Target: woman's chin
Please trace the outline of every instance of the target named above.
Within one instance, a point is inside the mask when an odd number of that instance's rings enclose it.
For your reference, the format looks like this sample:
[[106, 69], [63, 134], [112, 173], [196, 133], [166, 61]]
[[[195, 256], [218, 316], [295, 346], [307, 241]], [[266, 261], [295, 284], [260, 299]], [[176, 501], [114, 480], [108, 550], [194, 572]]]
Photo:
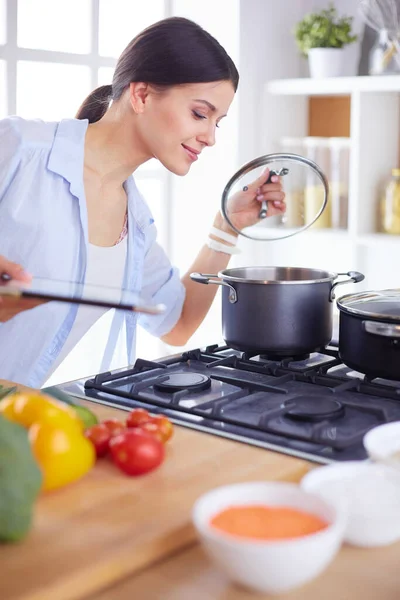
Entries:
[[178, 176], [184, 176], [189, 172], [191, 165], [192, 164], [183, 163], [177, 164], [179, 163], [173, 163], [167, 162], [169, 163], [163, 163], [163, 166], [169, 170], [172, 173]]

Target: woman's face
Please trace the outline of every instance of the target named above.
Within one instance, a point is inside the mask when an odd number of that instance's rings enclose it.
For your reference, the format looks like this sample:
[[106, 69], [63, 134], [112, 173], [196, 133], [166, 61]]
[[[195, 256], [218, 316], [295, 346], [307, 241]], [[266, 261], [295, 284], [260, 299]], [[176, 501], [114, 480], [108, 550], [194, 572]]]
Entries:
[[217, 81], [219, 82], [188, 84], [171, 87], [167, 91], [159, 92], [144, 84], [131, 84], [131, 102], [138, 117], [137, 122], [137, 129], [146, 153], [151, 157], [158, 159], [169, 171], [181, 176], [187, 174], [192, 164], [199, 159], [204, 147], [215, 145], [215, 132], [219, 122], [227, 113], [234, 96], [234, 90], [231, 81]]

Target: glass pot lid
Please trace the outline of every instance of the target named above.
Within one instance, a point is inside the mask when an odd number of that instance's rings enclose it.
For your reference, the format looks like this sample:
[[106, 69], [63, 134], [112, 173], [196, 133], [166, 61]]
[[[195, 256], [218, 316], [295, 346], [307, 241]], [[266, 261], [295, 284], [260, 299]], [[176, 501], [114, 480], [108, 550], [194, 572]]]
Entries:
[[377, 319], [381, 319], [392, 322], [400, 323], [400, 289], [387, 289], [380, 291], [371, 291], [361, 292], [357, 294], [351, 294], [341, 297], [337, 302], [338, 308], [344, 312], [362, 317]]
[[[223, 216], [233, 230], [239, 234], [249, 239], [263, 241], [271, 241], [290, 237], [305, 230], [314, 225], [321, 216], [327, 206], [329, 189], [327, 179], [317, 164], [311, 160], [296, 154], [284, 153], [277, 153], [261, 156], [251, 161], [239, 169], [228, 182], [222, 194], [221, 209]], [[241, 230], [234, 224], [235, 218], [234, 212], [237, 207], [237, 194], [244, 191], [255, 198], [256, 194], [254, 183], [261, 176], [268, 166], [270, 173], [268, 179], [275, 174], [280, 175], [285, 196], [286, 212], [276, 216], [271, 202], [257, 202], [258, 220], [256, 224]], [[321, 227], [329, 226], [321, 220]]]

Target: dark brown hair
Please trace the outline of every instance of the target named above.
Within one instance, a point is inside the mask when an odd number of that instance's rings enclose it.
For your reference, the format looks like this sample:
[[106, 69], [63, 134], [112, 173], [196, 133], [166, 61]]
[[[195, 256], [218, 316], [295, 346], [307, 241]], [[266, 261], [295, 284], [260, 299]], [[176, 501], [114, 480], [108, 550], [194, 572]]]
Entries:
[[201, 83], [226, 80], [231, 81], [235, 91], [238, 87], [239, 75], [234, 63], [222, 46], [207, 32], [193, 21], [179, 17], [172, 17], [160, 21], [145, 29], [132, 40], [120, 56], [115, 69], [112, 84], [98, 87], [87, 97], [79, 109], [76, 118], [81, 119], [88, 119], [91, 124], [102, 118], [108, 109], [111, 100], [118, 100], [129, 86], [131, 82], [139, 81], [151, 84], [161, 89], [180, 84]]

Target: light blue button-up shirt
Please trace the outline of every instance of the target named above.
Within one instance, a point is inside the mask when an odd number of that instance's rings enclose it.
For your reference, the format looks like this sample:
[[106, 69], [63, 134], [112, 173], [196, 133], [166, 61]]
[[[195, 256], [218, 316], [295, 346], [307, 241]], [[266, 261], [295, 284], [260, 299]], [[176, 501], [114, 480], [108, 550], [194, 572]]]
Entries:
[[[0, 254], [23, 265], [26, 270], [38, 277], [83, 282], [85, 277], [88, 247], [88, 221], [83, 179], [84, 143], [88, 121], [71, 119], [55, 123], [11, 117], [0, 121]], [[130, 290], [155, 303], [163, 303], [167, 306], [166, 312], [158, 316], [139, 315], [116, 310], [103, 359], [105, 370], [113, 354], [120, 330], [125, 320], [127, 349], [130, 363], [134, 362], [136, 330], [138, 322], [150, 332], [159, 337], [169, 332], [179, 319], [186, 291], [180, 280], [178, 271], [172, 267], [162, 248], [156, 243], [156, 228], [148, 206], [138, 191], [133, 176], [124, 183], [128, 198], [128, 248], [123, 287]], [[39, 387], [43, 384], [71, 329], [77, 312], [78, 305], [51, 302], [19, 314], [8, 322], [0, 324], [0, 377], [34, 387]]]

